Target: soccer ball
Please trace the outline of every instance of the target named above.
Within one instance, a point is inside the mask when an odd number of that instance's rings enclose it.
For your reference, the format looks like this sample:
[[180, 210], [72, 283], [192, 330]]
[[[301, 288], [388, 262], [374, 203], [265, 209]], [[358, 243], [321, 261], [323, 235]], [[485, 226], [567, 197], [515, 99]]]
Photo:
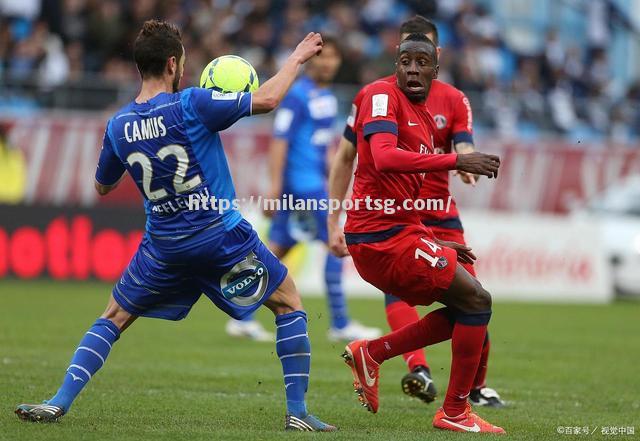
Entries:
[[201, 75], [200, 82], [200, 87], [214, 90], [221, 93], [242, 92], [253, 92], [258, 89], [259, 85], [258, 75], [252, 65], [247, 61], [239, 56], [231, 55], [225, 55], [212, 60], [204, 69]]

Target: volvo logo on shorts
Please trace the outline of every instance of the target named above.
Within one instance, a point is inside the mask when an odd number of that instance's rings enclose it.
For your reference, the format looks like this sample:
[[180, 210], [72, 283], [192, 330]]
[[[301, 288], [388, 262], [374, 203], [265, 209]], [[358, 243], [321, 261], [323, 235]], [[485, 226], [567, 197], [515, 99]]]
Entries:
[[269, 277], [267, 269], [263, 263], [257, 259], [256, 254], [252, 252], [246, 257], [235, 265], [225, 274], [221, 277], [220, 286], [223, 296], [232, 302], [240, 306], [248, 306], [256, 304], [261, 300], [267, 289]]
[[436, 264], [436, 267], [440, 269], [446, 268], [448, 264], [448, 260], [444, 256], [440, 256]]
[[436, 124], [436, 127], [441, 130], [445, 128], [447, 124], [447, 120], [446, 117], [440, 114], [434, 115], [434, 119]]

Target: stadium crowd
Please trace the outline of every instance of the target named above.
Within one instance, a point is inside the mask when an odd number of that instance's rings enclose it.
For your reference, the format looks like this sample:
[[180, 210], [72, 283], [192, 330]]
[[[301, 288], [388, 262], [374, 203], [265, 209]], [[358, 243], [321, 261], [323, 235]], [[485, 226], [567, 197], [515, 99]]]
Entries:
[[[573, 42], [562, 40], [557, 31], [549, 27], [538, 51], [523, 53], [508, 44], [487, 2], [467, 0], [288, 0], [139, 0], [132, 2], [121, 0], [0, 0], [0, 84], [31, 83], [41, 90], [49, 90], [83, 80], [114, 85], [136, 83], [138, 75], [130, 61], [132, 34], [147, 18], [160, 17], [178, 24], [183, 31], [187, 55], [184, 85], [196, 83], [202, 68], [211, 58], [228, 53], [240, 54], [254, 64], [261, 78], [268, 78], [299, 40], [311, 29], [340, 36], [346, 57], [336, 80], [340, 83], [358, 85], [388, 74], [393, 63], [398, 38], [397, 25], [410, 14], [418, 13], [434, 19], [439, 26], [442, 51], [440, 78], [453, 83], [467, 93], [474, 105], [478, 125], [507, 135], [536, 136], [542, 131], [552, 131], [576, 140], [585, 137], [627, 142], [640, 138], [640, 79], [621, 91], [611, 87], [614, 74], [607, 50], [607, 39], [580, 39]], [[617, 10], [612, 10], [610, 0], [595, 0], [589, 5], [600, 4], [600, 19], [607, 27], [615, 17], [630, 35], [637, 34], [633, 25]], [[0, 87], [0, 96], [10, 94]]]

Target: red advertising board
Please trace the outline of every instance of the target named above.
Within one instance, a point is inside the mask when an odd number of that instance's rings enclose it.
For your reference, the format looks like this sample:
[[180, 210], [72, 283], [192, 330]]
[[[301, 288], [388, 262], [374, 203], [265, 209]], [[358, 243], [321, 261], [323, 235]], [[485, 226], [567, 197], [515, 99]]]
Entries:
[[[640, 173], [640, 151], [610, 146], [594, 146], [585, 141], [574, 145], [555, 140], [546, 140], [532, 143], [497, 141], [493, 138], [478, 136], [477, 143], [481, 150], [500, 154], [503, 160], [499, 178], [496, 182], [483, 180], [474, 189], [463, 186], [454, 177], [453, 193], [461, 207], [522, 212], [566, 213], [572, 208], [628, 175]], [[92, 206], [99, 203], [113, 205], [121, 204], [138, 206], [141, 199], [130, 179], [125, 179], [120, 189], [103, 199], [99, 199], [93, 188], [93, 177], [103, 134], [104, 120], [98, 117], [39, 117], [11, 120], [9, 138], [12, 144], [24, 152], [27, 165], [27, 186], [24, 199], [27, 204], [43, 204]], [[268, 188], [267, 157], [269, 138], [269, 124], [252, 124], [252, 120], [246, 120], [221, 134], [239, 197], [264, 194]]]
[[81, 280], [92, 278], [108, 281], [116, 280], [121, 274], [140, 243], [144, 227], [144, 214], [141, 209], [95, 207], [91, 209], [58, 208], [37, 206], [0, 206], [0, 278], [11, 276], [26, 279], [46, 276], [60, 280], [70, 279]]

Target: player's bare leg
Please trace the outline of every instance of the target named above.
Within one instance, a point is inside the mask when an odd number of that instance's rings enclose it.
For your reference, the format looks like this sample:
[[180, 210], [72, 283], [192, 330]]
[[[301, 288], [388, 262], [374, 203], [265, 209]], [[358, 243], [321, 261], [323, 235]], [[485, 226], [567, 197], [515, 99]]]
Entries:
[[271, 252], [279, 259], [282, 260], [289, 252], [291, 248], [291, 247], [281, 245], [273, 242], [269, 242], [268, 247]]
[[272, 295], [263, 304], [268, 308], [277, 316], [299, 311], [303, 311], [302, 301], [294, 282], [290, 275], [287, 276], [282, 283]]
[[452, 333], [452, 363], [449, 384], [443, 407], [438, 410], [433, 420], [434, 427], [446, 430], [465, 432], [476, 432], [505, 433], [503, 429], [488, 423], [472, 412], [468, 401], [468, 397], [473, 386], [486, 336], [486, 330], [491, 314], [492, 299], [490, 294], [482, 286], [479, 281], [470, 275], [462, 266], [458, 264], [453, 282], [440, 301], [453, 309], [454, 323]]
[[434, 417], [434, 427], [447, 430], [479, 432], [504, 433], [503, 429], [486, 422], [472, 412], [467, 399], [475, 378], [486, 333], [486, 329], [491, 313], [491, 296], [476, 279], [471, 276], [459, 263], [449, 289], [442, 296], [440, 301], [449, 307], [434, 311], [416, 323], [367, 345], [367, 351], [374, 361], [381, 362], [391, 357], [420, 346], [427, 346], [452, 337], [452, 365], [449, 385], [443, 406]]
[[370, 411], [376, 412], [378, 407], [378, 395], [379, 365], [384, 361], [407, 352], [452, 338], [452, 366], [449, 385], [443, 408], [439, 410], [434, 419], [434, 426], [446, 430], [503, 433], [503, 429], [487, 423], [471, 412], [467, 399], [473, 383], [477, 369], [488, 322], [491, 314], [491, 295], [458, 263], [451, 286], [443, 295], [440, 301], [448, 307], [433, 311], [419, 321], [372, 341], [361, 340], [353, 342], [347, 346], [344, 356], [353, 371], [356, 389], [362, 401]]
[[305, 397], [308, 388], [310, 367], [311, 351], [307, 328], [307, 317], [302, 307], [302, 302], [299, 294], [291, 277], [287, 275], [283, 282], [264, 304], [276, 315], [276, 352], [282, 364], [287, 404], [287, 412], [285, 420], [285, 430], [330, 432], [338, 429], [333, 426], [325, 423], [307, 412]]
[[[343, 355], [346, 363], [351, 367], [354, 378], [354, 388], [362, 405], [373, 413], [377, 413], [379, 400], [378, 395], [379, 367], [382, 362], [395, 356], [447, 340], [451, 338], [452, 330], [451, 308], [441, 308], [430, 313], [425, 317], [398, 330], [385, 335], [375, 340], [357, 340], [348, 344]], [[392, 345], [389, 339], [393, 340]]]
[[99, 318], [109, 320], [117, 326], [121, 333], [125, 331], [138, 317], [129, 313], [120, 306], [116, 301], [111, 294], [107, 306], [104, 312]]
[[55, 422], [69, 411], [71, 404], [93, 376], [104, 364], [113, 344], [127, 328], [138, 318], [124, 310], [111, 295], [106, 310], [87, 332], [81, 341], [64, 376], [63, 383], [54, 397], [39, 404], [21, 404], [14, 411], [21, 420], [36, 422]]
[[[434, 401], [437, 393], [425, 356], [425, 352], [423, 348], [402, 355], [407, 363], [409, 371], [401, 380], [402, 391], [406, 394], [419, 399], [426, 403]], [[487, 363], [490, 349], [489, 333], [487, 332], [482, 351], [479, 365], [469, 399], [472, 405], [499, 408], [505, 406], [505, 403], [494, 389], [486, 386]], [[420, 319], [416, 308], [394, 296], [385, 294], [387, 320], [392, 331], [397, 330]], [[470, 267], [464, 266], [468, 271]]]

